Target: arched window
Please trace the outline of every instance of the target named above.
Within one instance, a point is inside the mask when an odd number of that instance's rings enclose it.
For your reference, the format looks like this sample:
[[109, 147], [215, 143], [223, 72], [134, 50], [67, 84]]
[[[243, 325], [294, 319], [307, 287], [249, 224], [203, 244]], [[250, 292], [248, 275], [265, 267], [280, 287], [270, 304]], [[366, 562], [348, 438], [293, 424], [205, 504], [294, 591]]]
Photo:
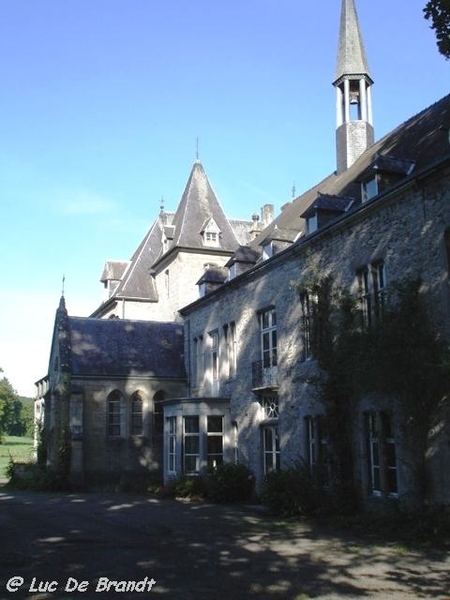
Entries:
[[142, 435], [143, 431], [143, 401], [141, 396], [139, 392], [135, 392], [131, 399], [131, 435]]
[[113, 437], [120, 437], [122, 433], [121, 420], [121, 393], [117, 390], [115, 390], [109, 394], [107, 401], [107, 424], [108, 436]]

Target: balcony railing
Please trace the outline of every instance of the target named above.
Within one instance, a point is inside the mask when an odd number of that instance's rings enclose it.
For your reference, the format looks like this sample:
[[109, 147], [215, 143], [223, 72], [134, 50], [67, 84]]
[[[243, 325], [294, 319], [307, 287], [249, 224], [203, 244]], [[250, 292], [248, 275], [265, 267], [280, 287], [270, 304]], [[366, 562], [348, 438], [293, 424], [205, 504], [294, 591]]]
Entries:
[[262, 360], [252, 363], [252, 389], [263, 388], [278, 388], [278, 366], [273, 366], [265, 367]]

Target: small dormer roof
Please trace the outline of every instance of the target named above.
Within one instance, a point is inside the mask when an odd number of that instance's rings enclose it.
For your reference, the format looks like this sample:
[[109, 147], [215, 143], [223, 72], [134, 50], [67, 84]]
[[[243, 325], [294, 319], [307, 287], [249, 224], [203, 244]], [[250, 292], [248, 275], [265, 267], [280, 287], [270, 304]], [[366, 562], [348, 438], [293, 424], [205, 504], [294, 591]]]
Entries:
[[228, 267], [235, 263], [255, 264], [259, 259], [261, 255], [260, 250], [256, 249], [249, 246], [240, 246], [233, 255], [228, 261], [225, 266]]
[[288, 228], [279, 228], [275, 226], [272, 230], [268, 232], [266, 236], [262, 237], [259, 241], [259, 245], [264, 246], [273, 241], [287, 242], [291, 243], [295, 241], [299, 234], [300, 233], [296, 230]]
[[336, 214], [345, 212], [350, 208], [354, 201], [353, 198], [327, 194], [323, 194], [319, 192], [315, 200], [300, 216], [306, 219], [314, 215], [319, 211], [322, 211], [330, 213], [336, 213]]
[[201, 278], [197, 281], [197, 285], [204, 283], [222, 284], [227, 280], [228, 276], [228, 272], [226, 268], [215, 265], [209, 265], [205, 270]]
[[377, 153], [367, 168], [362, 172], [358, 178], [359, 181], [361, 181], [374, 172], [382, 172], [406, 176], [412, 173], [415, 166], [415, 161], [404, 158], [400, 158], [390, 155], [384, 155]]

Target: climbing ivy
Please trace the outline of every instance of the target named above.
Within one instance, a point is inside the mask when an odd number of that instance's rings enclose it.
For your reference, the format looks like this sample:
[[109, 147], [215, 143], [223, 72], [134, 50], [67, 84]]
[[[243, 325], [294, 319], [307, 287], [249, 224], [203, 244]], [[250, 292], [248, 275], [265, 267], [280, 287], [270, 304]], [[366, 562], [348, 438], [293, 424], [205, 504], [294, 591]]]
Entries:
[[312, 353], [321, 372], [316, 381], [326, 410], [329, 442], [332, 448], [334, 482], [336, 490], [344, 498], [357, 498], [353, 450], [353, 435], [352, 426], [358, 401], [363, 395], [376, 394], [390, 398], [402, 416], [403, 429], [400, 433], [410, 453], [420, 499], [424, 501], [427, 494], [427, 480], [425, 474], [425, 463], [428, 438], [434, 417], [440, 404], [449, 397], [450, 365], [448, 348], [434, 331], [421, 288], [421, 279], [407, 279], [390, 286], [391, 292], [380, 317], [369, 327], [364, 327], [361, 311], [355, 298], [336, 288], [330, 275], [311, 280], [294, 282], [293, 286], [301, 295], [307, 291], [315, 298], [312, 308], [312, 321], [308, 324]]

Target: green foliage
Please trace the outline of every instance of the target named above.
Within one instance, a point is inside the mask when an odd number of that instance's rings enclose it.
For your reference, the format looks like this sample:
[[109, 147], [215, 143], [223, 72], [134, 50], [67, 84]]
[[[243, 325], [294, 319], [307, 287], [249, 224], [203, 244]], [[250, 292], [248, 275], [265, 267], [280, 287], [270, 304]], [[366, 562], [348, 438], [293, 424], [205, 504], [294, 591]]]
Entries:
[[32, 399], [23, 399], [18, 396], [8, 379], [4, 376], [0, 381], [0, 435], [5, 434], [11, 436], [33, 436], [34, 418], [34, 408]]
[[37, 491], [67, 491], [69, 487], [67, 479], [59, 472], [46, 468], [34, 463], [17, 463], [12, 460], [8, 467], [9, 485], [15, 489]]
[[183, 476], [173, 482], [173, 483], [166, 492], [170, 495], [180, 498], [202, 498], [206, 496], [206, 488], [204, 479], [199, 476]]
[[326, 408], [329, 440], [335, 461], [333, 468], [336, 490], [343, 497], [355, 497], [353, 443], [352, 424], [357, 401], [364, 395], [372, 394], [392, 398], [404, 424], [403, 438], [414, 455], [413, 468], [422, 488], [423, 499], [426, 494], [425, 459], [427, 440], [434, 414], [441, 400], [450, 394], [450, 373], [448, 351], [431, 326], [428, 311], [421, 292], [421, 280], [406, 280], [392, 285], [389, 300], [369, 327], [363, 325], [362, 316], [354, 299], [333, 289], [331, 278], [325, 277], [314, 282], [310, 288], [317, 299], [313, 319], [317, 321], [311, 329], [311, 347], [322, 373], [317, 382]]
[[268, 507], [271, 513], [285, 517], [311, 516], [318, 513], [324, 500], [323, 491], [318, 485], [307, 469], [306, 465], [301, 464], [292, 468], [269, 472], [265, 475], [261, 497], [261, 502]]
[[446, 59], [450, 58], [450, 0], [431, 0], [427, 2], [423, 11], [425, 19], [429, 20], [431, 23], [430, 27], [435, 31], [437, 46], [439, 51]]
[[181, 498], [197, 498], [207, 499], [213, 502], [222, 503], [245, 502], [251, 499], [254, 491], [254, 477], [251, 471], [243, 465], [238, 465], [230, 463], [225, 463], [207, 471], [200, 475], [189, 476], [185, 475], [173, 481], [165, 487], [164, 495], [173, 496]]
[[254, 477], [250, 470], [244, 465], [228, 463], [225, 463], [210, 470], [206, 478], [207, 498], [215, 502], [222, 503], [245, 502], [250, 500], [253, 494], [254, 488]]

